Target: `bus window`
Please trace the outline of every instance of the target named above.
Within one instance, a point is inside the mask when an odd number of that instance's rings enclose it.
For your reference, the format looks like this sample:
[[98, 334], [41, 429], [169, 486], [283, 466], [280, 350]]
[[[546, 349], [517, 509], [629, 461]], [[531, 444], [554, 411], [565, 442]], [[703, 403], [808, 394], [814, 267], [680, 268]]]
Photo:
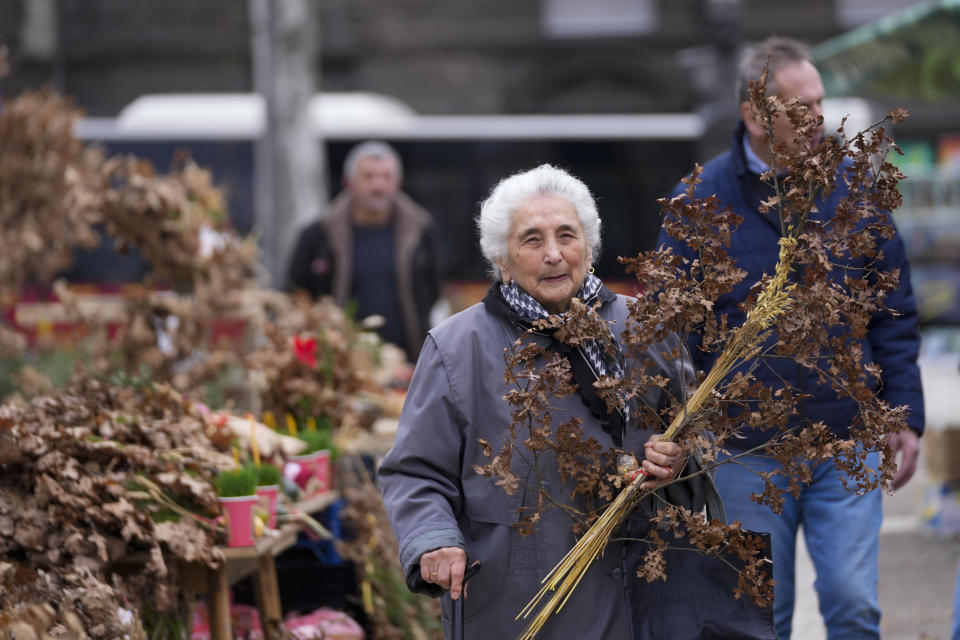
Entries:
[[[694, 114], [593, 115], [587, 116], [421, 116], [391, 98], [369, 94], [324, 94], [311, 103], [312, 118], [324, 136], [330, 196], [340, 190], [343, 159], [351, 146], [365, 139], [383, 139], [396, 147], [404, 162], [404, 189], [435, 216], [442, 234], [447, 279], [485, 286], [486, 277], [473, 223], [480, 203], [497, 180], [544, 162], [561, 166], [584, 180], [595, 194], [603, 223], [603, 247], [597, 271], [605, 280], [627, 279], [617, 259], [652, 247], [659, 224], [658, 198], [667, 195], [679, 178], [692, 168], [704, 123]], [[82, 120], [77, 130], [84, 139], [104, 145], [108, 153], [131, 153], [151, 160], [160, 171], [166, 170], [177, 153], [185, 148], [200, 165], [211, 169], [215, 183], [226, 188], [233, 228], [244, 234], [257, 228], [253, 206], [253, 164], [255, 139], [262, 127], [262, 108], [256, 95], [201, 95], [149, 96], [138, 99], [116, 119]], [[137, 270], [119, 268], [131, 281], [139, 277]], [[101, 254], [89, 258], [104, 260]]]

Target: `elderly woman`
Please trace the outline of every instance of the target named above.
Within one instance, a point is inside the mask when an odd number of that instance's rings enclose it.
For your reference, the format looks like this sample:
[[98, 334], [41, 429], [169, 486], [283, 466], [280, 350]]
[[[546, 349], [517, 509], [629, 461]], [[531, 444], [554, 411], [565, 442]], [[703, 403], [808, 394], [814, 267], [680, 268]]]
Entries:
[[[514, 618], [540, 587], [539, 582], [576, 542], [569, 517], [555, 509], [545, 512], [533, 534], [522, 538], [515, 528], [521, 507], [536, 505], [538, 491], [520, 490], [509, 496], [491, 478], [473, 473], [474, 465], [487, 463], [477, 439], [484, 439], [497, 449], [511, 420], [511, 408], [503, 396], [510, 390], [504, 379], [504, 351], [538, 319], [565, 312], [575, 296], [592, 306], [599, 300], [598, 314], [612, 326], [609, 342], [578, 350], [566, 349], [582, 398], [575, 395], [550, 400], [557, 422], [580, 418], [584, 436], [635, 454], [651, 478], [640, 486], [651, 490], [672, 476], [687, 456], [678, 444], [658, 441], [652, 433], [632, 425], [619, 410], [608, 415], [605, 403], [598, 403], [591, 381], [602, 375], [620, 375], [626, 363], [617, 339], [627, 320], [626, 298], [613, 294], [590, 271], [600, 248], [600, 222], [592, 195], [582, 182], [554, 166], [544, 165], [501, 181], [482, 205], [478, 221], [481, 249], [496, 279], [484, 300], [445, 321], [429, 333], [419, 358], [402, 413], [395, 446], [384, 458], [379, 471], [386, 508], [397, 538], [408, 587], [434, 596], [449, 592], [443, 603], [446, 628], [452, 599], [460, 598], [466, 559], [482, 561], [482, 570], [470, 583], [464, 606], [467, 638], [514, 639], [526, 624]], [[614, 540], [585, 576], [564, 609], [543, 628], [540, 638], [625, 640], [634, 636], [630, 615], [629, 585], [636, 582], [634, 566], [629, 566], [623, 543]], [[681, 380], [677, 369], [688, 364], [664, 359], [680, 343], [673, 339], [669, 345], [655, 345], [647, 354], [670, 380]], [[539, 489], [565, 500], [572, 492], [555, 469], [538, 469]], [[550, 347], [551, 337], [539, 335], [530, 337]], [[518, 478], [533, 478], [529, 469], [517, 469]], [[655, 406], [667, 398], [651, 397]]]

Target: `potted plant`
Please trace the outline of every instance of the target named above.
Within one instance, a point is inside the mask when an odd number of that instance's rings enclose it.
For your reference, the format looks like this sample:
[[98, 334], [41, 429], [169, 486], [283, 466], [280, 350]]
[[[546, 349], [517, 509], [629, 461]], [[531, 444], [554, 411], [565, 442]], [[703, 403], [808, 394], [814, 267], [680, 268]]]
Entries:
[[250, 465], [222, 471], [215, 477], [215, 487], [228, 525], [228, 546], [236, 547], [241, 546], [251, 546], [255, 544], [253, 533], [253, 509], [257, 502], [256, 488], [258, 475], [256, 468]]
[[331, 468], [332, 461], [339, 453], [333, 441], [332, 427], [328, 418], [322, 416], [320, 426], [312, 424], [305, 430], [292, 434], [306, 443], [305, 449], [298, 455], [289, 457], [288, 462], [298, 465], [296, 472], [292, 476], [300, 487], [310, 494], [322, 493], [330, 490], [332, 477]]
[[268, 514], [268, 520], [267, 524], [269, 528], [276, 529], [276, 513], [277, 499], [279, 494], [281, 478], [281, 473], [278, 467], [269, 463], [264, 463], [253, 466], [257, 473], [257, 479], [256, 494], [260, 499], [261, 506], [264, 507]]

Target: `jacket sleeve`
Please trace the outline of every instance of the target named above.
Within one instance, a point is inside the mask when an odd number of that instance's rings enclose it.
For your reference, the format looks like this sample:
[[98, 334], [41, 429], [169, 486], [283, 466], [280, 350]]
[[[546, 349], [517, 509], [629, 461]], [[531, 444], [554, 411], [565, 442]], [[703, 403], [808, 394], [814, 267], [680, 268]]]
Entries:
[[[662, 225], [661, 225], [656, 242], [654, 246], [659, 249], [661, 246], [673, 248], [673, 253], [692, 257], [692, 253], [689, 248], [685, 243], [680, 243], [666, 233]], [[683, 183], [678, 183], [671, 192], [669, 196], [671, 199], [683, 193], [684, 189]]]
[[887, 308], [875, 312], [868, 328], [868, 337], [875, 362], [882, 368], [880, 397], [892, 406], [906, 405], [909, 410], [907, 421], [910, 428], [922, 435], [924, 427], [923, 395], [919, 370], [917, 362], [920, 342], [917, 308], [910, 280], [910, 270], [903, 241], [898, 232], [893, 238], [881, 244], [883, 259], [878, 266], [882, 270], [900, 269], [899, 287], [889, 294], [884, 302]]
[[287, 290], [292, 292], [299, 290], [307, 291], [313, 298], [330, 294], [329, 287], [324, 287], [323, 283], [330, 283], [330, 277], [318, 278], [314, 271], [313, 263], [315, 259], [322, 258], [329, 260], [328, 240], [321, 224], [315, 223], [304, 228], [297, 240], [289, 265], [287, 281]]
[[424, 230], [416, 255], [417, 267], [415, 271], [417, 277], [416, 286], [418, 308], [424, 321], [423, 332], [430, 330], [429, 317], [431, 309], [440, 296], [444, 275], [444, 265], [439, 234], [436, 224], [432, 222]]
[[[673, 254], [686, 258], [688, 261], [686, 269], [689, 274], [689, 268], [696, 256], [690, 246], [685, 242], [679, 241], [668, 235], [662, 224], [655, 245], [656, 249], [670, 248]], [[700, 332], [695, 331], [685, 337], [689, 353], [693, 360], [692, 365], [699, 369], [703, 368], [702, 352], [700, 351], [701, 339]], [[685, 185], [678, 183], [670, 194], [672, 198], [684, 193]]]
[[[669, 501], [674, 504], [688, 506], [693, 512], [698, 512], [706, 506], [708, 518], [716, 518], [726, 521], [723, 503], [714, 483], [715, 470], [711, 470], [704, 474], [698, 474], [704, 467], [701, 457], [701, 451], [691, 451], [683, 475], [689, 476], [685, 482], [666, 486], [666, 494]], [[695, 376], [693, 363], [687, 353], [682, 352], [680, 358], [669, 362], [669, 368], [665, 368], [670, 380], [670, 392], [677, 402], [685, 403], [695, 387]], [[664, 346], [671, 351], [681, 346], [682, 340], [677, 334], [671, 334]], [[715, 436], [712, 432], [704, 430], [701, 435], [712, 442]]]
[[462, 486], [460, 478], [463, 450], [463, 426], [465, 422], [457, 407], [445, 364], [433, 337], [428, 335], [416, 367], [401, 415], [394, 447], [385, 456], [378, 471], [387, 514], [398, 542], [400, 559], [410, 590], [437, 596], [443, 592], [437, 585], [423, 582], [419, 574], [419, 560], [423, 553], [443, 547], [458, 547], [466, 549], [466, 543], [457, 523], [457, 516], [463, 508]]

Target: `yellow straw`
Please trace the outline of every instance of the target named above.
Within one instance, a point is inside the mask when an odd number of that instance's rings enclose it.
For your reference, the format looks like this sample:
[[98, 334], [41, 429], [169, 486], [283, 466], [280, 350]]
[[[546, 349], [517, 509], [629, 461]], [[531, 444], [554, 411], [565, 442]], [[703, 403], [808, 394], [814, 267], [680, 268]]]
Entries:
[[235, 446], [232, 451], [235, 465], [234, 471], [239, 469], [239, 455], [238, 450]]
[[[661, 440], [673, 440], [694, 414], [700, 410], [716, 387], [737, 364], [753, 354], [762, 333], [772, 325], [776, 318], [788, 309], [794, 284], [786, 285], [792, 266], [789, 251], [797, 245], [795, 237], [787, 236], [780, 239], [779, 261], [774, 276], [767, 284], [748, 314], [744, 324], [739, 327], [709, 373], [661, 437]], [[521, 640], [532, 640], [542, 628], [552, 614], [560, 611], [596, 557], [603, 552], [611, 535], [644, 494], [639, 491], [639, 486], [648, 476], [640, 473], [627, 485], [568, 553], [543, 580], [543, 587], [518, 615], [516, 619], [528, 617], [548, 592], [555, 592], [536, 615], [521, 636]]]
[[256, 424], [253, 418], [252, 414], [248, 414], [251, 432], [251, 445], [254, 464], [259, 467], [260, 463], [260, 455], [257, 441], [256, 428]]
[[298, 433], [296, 421], [292, 413], [285, 413], [285, 418], [288, 432], [292, 436], [297, 436]]
[[310, 432], [317, 432], [317, 425], [316, 420], [314, 416], [309, 416], [307, 419], [307, 430]]
[[272, 411], [267, 410], [263, 412], [262, 418], [262, 422], [271, 429], [275, 431], [277, 427], [276, 420], [274, 415]]

